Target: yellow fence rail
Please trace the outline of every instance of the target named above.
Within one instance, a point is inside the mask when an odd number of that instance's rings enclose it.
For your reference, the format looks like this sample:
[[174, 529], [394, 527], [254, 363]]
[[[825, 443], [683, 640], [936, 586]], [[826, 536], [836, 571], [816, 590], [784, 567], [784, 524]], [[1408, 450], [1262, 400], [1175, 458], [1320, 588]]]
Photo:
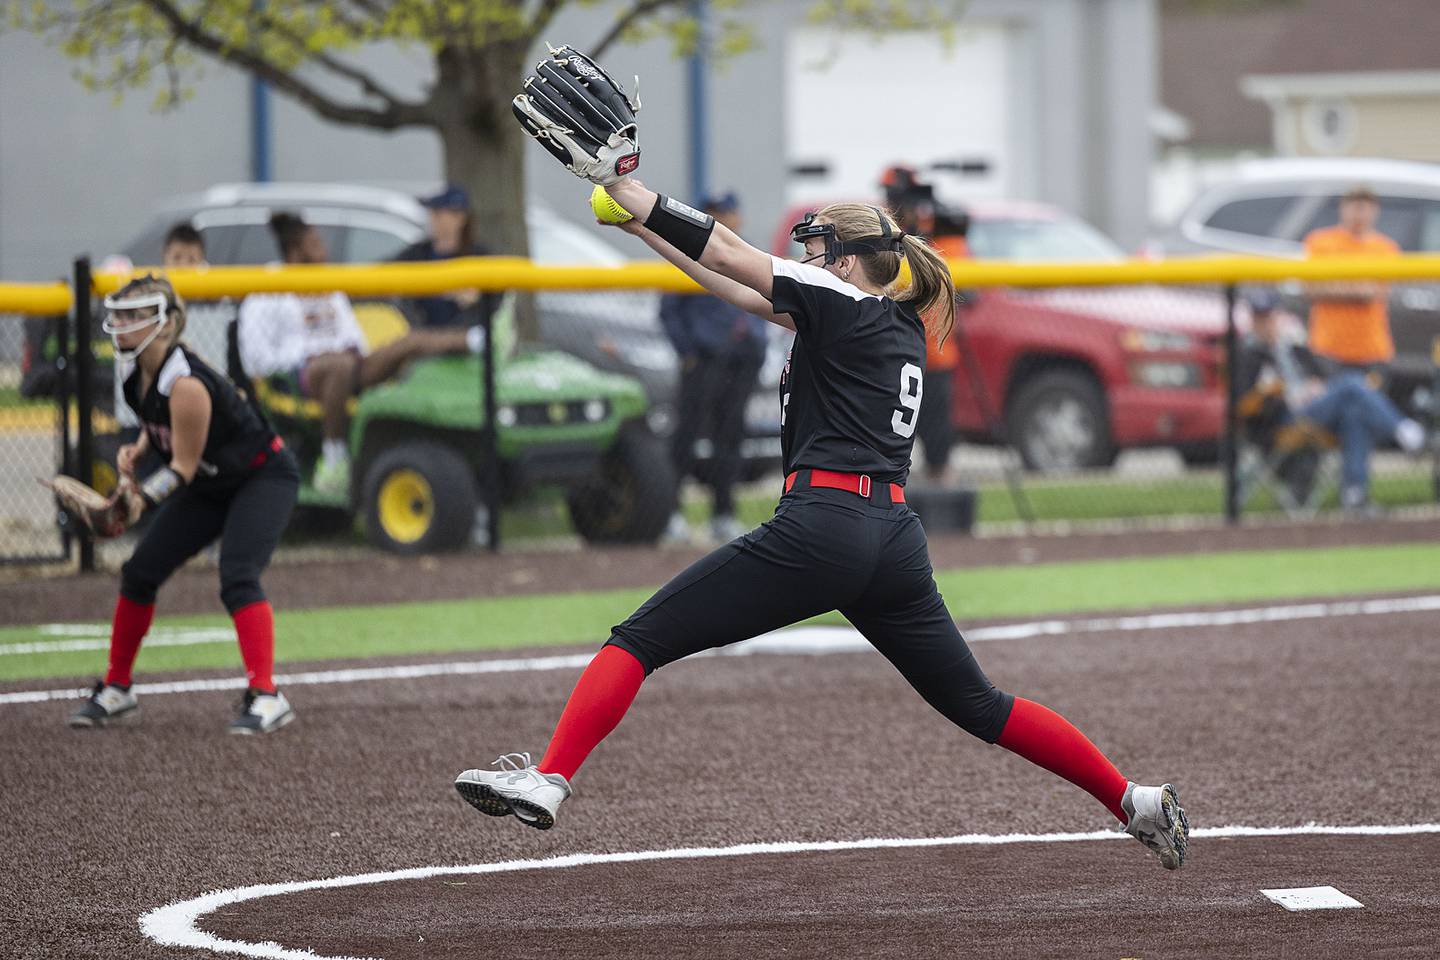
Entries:
[[[264, 292], [320, 293], [339, 290], [357, 296], [425, 295], [466, 288], [485, 290], [602, 290], [635, 289], [692, 292], [699, 288], [671, 265], [658, 262], [637, 262], [615, 267], [539, 265], [523, 258], [485, 257], [417, 264], [301, 265], [174, 270], [166, 272], [184, 297], [205, 300]], [[952, 274], [960, 287], [1037, 287], [1154, 284], [1214, 284], [1352, 280], [1440, 281], [1440, 254], [1414, 254], [1390, 258], [1298, 260], [1245, 257], [1205, 257], [1155, 261], [1133, 260], [1109, 263], [1021, 263], [951, 260]], [[58, 314], [70, 310], [70, 293], [64, 284], [0, 284], [0, 314]], [[94, 287], [98, 295], [118, 289], [132, 274], [95, 274]]]

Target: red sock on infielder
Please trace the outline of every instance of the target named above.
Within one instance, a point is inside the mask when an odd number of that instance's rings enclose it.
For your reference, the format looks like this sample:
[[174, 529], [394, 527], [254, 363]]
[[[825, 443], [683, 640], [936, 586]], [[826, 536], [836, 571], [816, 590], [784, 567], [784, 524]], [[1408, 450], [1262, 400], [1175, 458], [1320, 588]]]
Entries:
[[274, 644], [273, 610], [268, 601], [259, 601], [240, 608], [232, 614], [243, 661], [246, 668], [248, 684], [251, 689], [273, 692], [275, 688], [272, 674], [273, 668]]
[[112, 629], [109, 664], [105, 680], [106, 684], [128, 687], [131, 683], [131, 672], [143, 639], [151, 625], [154, 614], [154, 604], [140, 604], [121, 595], [117, 599], [112, 621]]
[[998, 740], [999, 745], [1060, 776], [1094, 796], [1124, 824], [1128, 818], [1120, 803], [1129, 782], [1086, 736], [1059, 714], [1040, 704], [1016, 697], [1012, 711]]
[[541, 772], [558, 774], [570, 779], [595, 747], [615, 728], [630, 706], [645, 677], [644, 668], [632, 654], [616, 646], [605, 645], [583, 672], [566, 705], [544, 756], [537, 767]]

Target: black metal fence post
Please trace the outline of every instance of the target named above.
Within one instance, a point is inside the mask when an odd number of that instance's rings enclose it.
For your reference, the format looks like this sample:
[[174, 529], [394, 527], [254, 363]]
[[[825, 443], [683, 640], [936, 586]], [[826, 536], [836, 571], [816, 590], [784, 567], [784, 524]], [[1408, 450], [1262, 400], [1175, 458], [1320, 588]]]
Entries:
[[482, 492], [486, 502], [488, 529], [488, 545], [492, 553], [500, 550], [500, 522], [502, 473], [498, 445], [496, 386], [495, 339], [493, 311], [483, 311], [482, 327], [485, 337], [482, 354], [482, 382], [486, 448], [485, 453], [489, 466], [489, 481]]
[[[75, 260], [72, 290], [75, 340], [74, 358], [75, 391], [78, 423], [75, 476], [89, 487], [94, 485], [93, 466], [94, 452], [93, 419], [94, 400], [93, 393], [93, 335], [91, 266], [88, 258], [82, 257]], [[82, 534], [80, 541], [80, 568], [82, 572], [93, 572], [95, 568], [94, 538]]]
[[1225, 385], [1225, 418], [1222, 448], [1222, 461], [1224, 472], [1224, 510], [1227, 523], [1233, 525], [1239, 524], [1241, 506], [1239, 494], [1238, 459], [1238, 416], [1239, 386], [1236, 376], [1238, 353], [1238, 339], [1236, 323], [1237, 289], [1234, 283], [1227, 285], [1225, 293], [1226, 316], [1224, 381]]

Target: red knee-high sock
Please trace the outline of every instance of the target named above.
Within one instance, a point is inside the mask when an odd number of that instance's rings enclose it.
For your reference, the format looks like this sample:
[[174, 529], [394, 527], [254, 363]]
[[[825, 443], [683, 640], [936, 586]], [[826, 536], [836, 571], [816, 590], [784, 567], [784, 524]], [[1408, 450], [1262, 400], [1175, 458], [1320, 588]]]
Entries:
[[109, 664], [105, 680], [109, 684], [127, 687], [131, 684], [131, 671], [143, 639], [151, 625], [155, 609], [154, 604], [140, 604], [121, 595], [117, 599], [112, 621], [112, 629]]
[[1087, 737], [1063, 717], [1043, 705], [1017, 697], [1007, 722], [997, 742], [1001, 746], [1064, 778], [1092, 795], [1123, 823], [1128, 819], [1121, 803], [1128, 781]]
[[593, 749], [615, 728], [630, 706], [645, 677], [644, 668], [632, 654], [616, 646], [608, 645], [601, 649], [582, 674], [563, 711], [546, 752], [537, 768], [543, 772], [560, 774], [569, 780]]
[[243, 661], [245, 665], [250, 689], [272, 692], [275, 688], [273, 679], [274, 637], [273, 610], [268, 601], [258, 601], [238, 609], [232, 614]]

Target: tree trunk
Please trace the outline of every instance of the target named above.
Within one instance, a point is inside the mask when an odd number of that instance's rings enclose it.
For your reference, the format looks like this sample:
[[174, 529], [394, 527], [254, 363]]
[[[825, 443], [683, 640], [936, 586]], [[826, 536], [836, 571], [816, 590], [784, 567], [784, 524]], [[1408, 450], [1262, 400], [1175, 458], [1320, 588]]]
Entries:
[[[526, 135], [511, 113], [510, 100], [520, 90], [526, 48], [518, 44], [495, 44], [481, 50], [463, 51], [446, 48], [437, 57], [439, 72], [433, 99], [440, 116], [438, 130], [442, 140], [446, 180], [464, 185], [471, 197], [474, 239], [497, 253], [528, 256], [529, 247], [525, 213], [524, 159]], [[534, 342], [539, 339], [532, 297], [524, 296], [517, 305], [518, 334], [523, 341]]]

